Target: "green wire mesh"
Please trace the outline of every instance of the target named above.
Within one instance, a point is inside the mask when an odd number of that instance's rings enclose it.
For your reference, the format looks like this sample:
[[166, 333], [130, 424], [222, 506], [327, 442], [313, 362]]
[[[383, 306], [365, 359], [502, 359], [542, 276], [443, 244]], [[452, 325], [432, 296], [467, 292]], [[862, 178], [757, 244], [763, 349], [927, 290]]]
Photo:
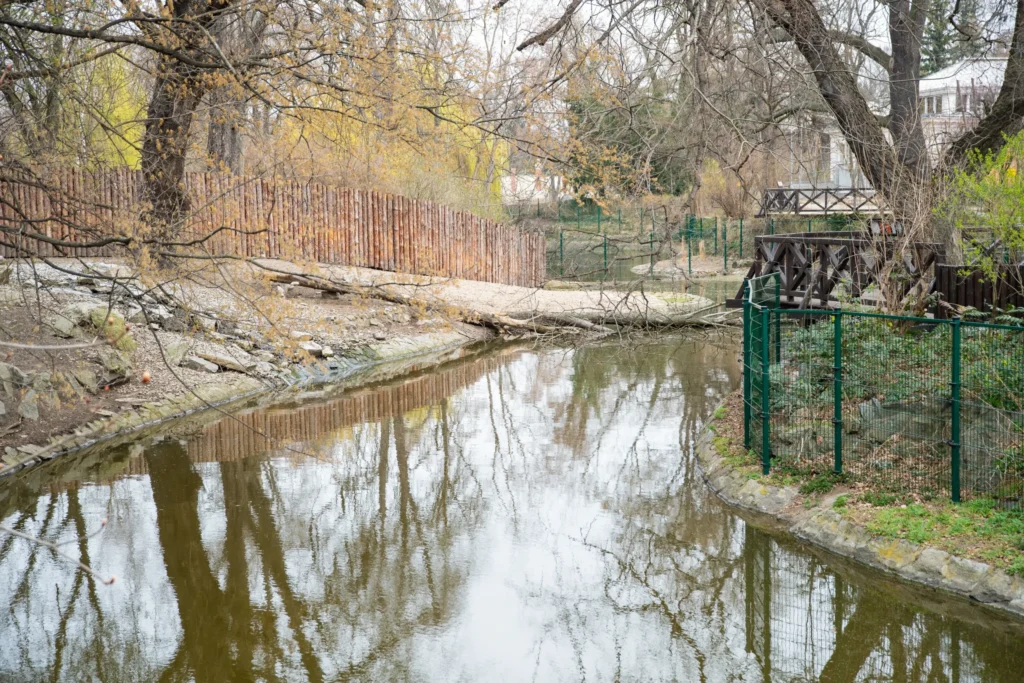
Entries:
[[[837, 432], [841, 438], [842, 472], [855, 481], [867, 483], [874, 489], [931, 498], [990, 499], [1003, 508], [1024, 508], [1024, 327], [851, 312], [833, 311], [782, 310], [772, 303], [770, 283], [750, 280], [748, 313], [745, 322], [745, 371], [750, 373], [749, 392], [745, 381], [745, 399], [748, 403], [750, 447], [762, 456], [763, 344], [768, 339], [769, 446], [772, 466], [816, 475], [834, 470]], [[836, 377], [841, 378], [841, 401], [835, 402]], [[765, 329], [762, 310], [769, 310], [770, 325]], [[842, 341], [838, 358], [835, 345], [837, 329]], [[954, 384], [959, 387], [959, 401], [955, 401]]]

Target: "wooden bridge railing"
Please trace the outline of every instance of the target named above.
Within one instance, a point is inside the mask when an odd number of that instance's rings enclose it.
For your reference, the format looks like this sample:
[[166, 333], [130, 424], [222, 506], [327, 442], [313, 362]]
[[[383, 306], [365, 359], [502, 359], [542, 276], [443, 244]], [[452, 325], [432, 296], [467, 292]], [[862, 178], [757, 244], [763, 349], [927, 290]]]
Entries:
[[787, 214], [813, 216], [826, 216], [832, 214], [871, 214], [879, 212], [875, 200], [875, 190], [868, 188], [791, 188], [765, 188], [758, 218], [779, 214]]
[[[822, 232], [757, 236], [755, 240], [754, 261], [747, 274], [748, 279], [778, 272], [780, 277], [780, 306], [791, 308], [828, 308], [838, 301], [835, 292], [837, 285], [844, 283], [849, 287], [851, 296], [858, 299], [868, 287], [878, 282], [879, 275], [897, 254], [895, 240], [858, 232]], [[899, 254], [900, 262], [891, 272], [901, 279], [901, 290], [904, 295], [928, 276], [937, 262], [944, 257], [944, 247], [935, 243], [913, 243]], [[742, 285], [735, 298], [727, 301], [729, 307], [742, 307]]]

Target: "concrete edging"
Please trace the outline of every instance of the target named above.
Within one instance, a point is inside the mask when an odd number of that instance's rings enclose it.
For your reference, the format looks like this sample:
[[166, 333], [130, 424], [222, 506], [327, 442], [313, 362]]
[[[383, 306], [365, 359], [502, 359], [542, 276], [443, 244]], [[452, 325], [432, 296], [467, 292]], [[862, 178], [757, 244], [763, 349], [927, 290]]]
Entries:
[[860, 525], [852, 522], [831, 509], [828, 497], [820, 506], [809, 510], [792, 504], [799, 494], [795, 487], [777, 487], [751, 478], [730, 465], [716, 447], [710, 421], [703, 429], [695, 445], [695, 452], [705, 483], [727, 504], [749, 511], [770, 516], [794, 537], [865, 565], [908, 581], [946, 591], [1024, 619], [1024, 578], [1012, 576], [1001, 570], [984, 563], [952, 555], [944, 551], [903, 540], [876, 536]]

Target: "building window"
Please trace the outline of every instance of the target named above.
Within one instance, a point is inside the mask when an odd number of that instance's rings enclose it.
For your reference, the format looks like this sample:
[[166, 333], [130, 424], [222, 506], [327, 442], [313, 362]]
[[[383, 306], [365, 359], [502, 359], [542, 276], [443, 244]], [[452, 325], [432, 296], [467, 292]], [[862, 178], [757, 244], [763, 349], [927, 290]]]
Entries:
[[933, 97], [925, 97], [925, 110], [926, 114], [930, 115], [934, 113], [933, 110]]
[[934, 98], [935, 100], [935, 106], [934, 106], [936, 114], [941, 114], [943, 110], [943, 100], [942, 96], [938, 96]]

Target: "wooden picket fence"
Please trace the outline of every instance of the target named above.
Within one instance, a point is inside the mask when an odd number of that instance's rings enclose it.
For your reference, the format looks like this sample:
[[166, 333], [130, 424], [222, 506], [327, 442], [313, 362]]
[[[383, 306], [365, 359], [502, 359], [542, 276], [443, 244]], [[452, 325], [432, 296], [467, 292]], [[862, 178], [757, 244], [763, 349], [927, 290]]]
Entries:
[[[524, 286], [539, 286], [545, 278], [545, 237], [432, 202], [377, 192], [275, 178], [253, 178], [214, 173], [189, 173], [185, 179], [193, 210], [182, 233], [186, 239], [202, 238], [225, 226], [200, 246], [211, 254], [311, 261], [421, 275], [458, 278]], [[43, 256], [117, 256], [121, 247], [83, 248], [58, 246], [20, 236], [17, 231], [40, 233], [54, 239], [82, 243], [103, 235], [127, 234], [145, 209], [142, 172], [124, 169], [90, 172], [69, 168], [40, 182], [0, 182], [0, 225], [4, 232], [0, 251], [6, 258], [31, 253]]]

